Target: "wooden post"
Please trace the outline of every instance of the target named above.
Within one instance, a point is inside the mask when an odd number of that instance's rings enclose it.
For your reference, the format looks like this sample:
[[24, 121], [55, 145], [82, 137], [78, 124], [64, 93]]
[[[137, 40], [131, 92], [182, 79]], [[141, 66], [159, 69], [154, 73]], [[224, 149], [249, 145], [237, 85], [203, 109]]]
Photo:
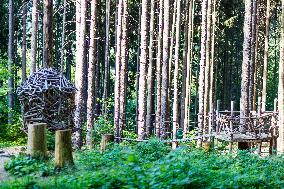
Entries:
[[43, 157], [47, 156], [47, 143], [46, 128], [47, 124], [45, 123], [35, 123], [37, 124], [32, 124], [28, 125], [28, 136], [27, 153], [30, 155], [34, 157]]
[[72, 165], [74, 164], [73, 160], [72, 151], [71, 137], [72, 133], [71, 129], [68, 129], [64, 130], [60, 130], [56, 131], [55, 136], [55, 165], [57, 168], [61, 168], [65, 166], [66, 165]]
[[[219, 116], [220, 106], [220, 100], [217, 100], [217, 103], [216, 114], [217, 119], [220, 115]], [[219, 126], [220, 128], [219, 122], [217, 122], [216, 129], [216, 134], [219, 134]]]
[[233, 137], [233, 121], [232, 121], [234, 114], [234, 101], [231, 101], [231, 110], [230, 125], [230, 138], [231, 140], [229, 144], [229, 151], [232, 152], [233, 142], [232, 143]]
[[114, 135], [110, 134], [105, 134], [104, 136], [103, 134], [101, 141], [100, 148], [102, 152], [106, 150], [108, 146], [109, 141], [110, 142], [113, 142], [114, 140]]

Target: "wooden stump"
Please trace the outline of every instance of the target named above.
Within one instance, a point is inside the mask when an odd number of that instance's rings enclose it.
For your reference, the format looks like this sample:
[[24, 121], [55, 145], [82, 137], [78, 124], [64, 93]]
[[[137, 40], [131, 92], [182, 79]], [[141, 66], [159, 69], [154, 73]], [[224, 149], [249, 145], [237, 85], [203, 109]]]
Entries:
[[74, 164], [73, 160], [72, 151], [71, 137], [72, 133], [71, 129], [68, 129], [64, 130], [60, 130], [56, 131], [55, 136], [55, 165], [57, 168], [61, 168], [65, 166], [66, 165], [72, 165]]
[[45, 123], [34, 123], [36, 124], [32, 124], [28, 125], [28, 136], [27, 153], [30, 155], [34, 157], [39, 157], [37, 156], [43, 157], [47, 156], [47, 143], [46, 128], [47, 124]]
[[108, 143], [114, 141], [114, 135], [112, 134], [106, 134], [102, 136], [101, 145], [100, 143], [100, 148], [102, 152], [106, 150], [108, 146]]

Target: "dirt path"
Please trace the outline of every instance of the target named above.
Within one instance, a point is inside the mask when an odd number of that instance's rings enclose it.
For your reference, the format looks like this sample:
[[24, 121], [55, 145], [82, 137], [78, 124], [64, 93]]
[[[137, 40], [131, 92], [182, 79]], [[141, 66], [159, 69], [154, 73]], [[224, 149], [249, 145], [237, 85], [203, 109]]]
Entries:
[[24, 151], [24, 147], [10, 147], [8, 148], [0, 149], [0, 182], [4, 180], [8, 180], [10, 178], [9, 174], [5, 171], [4, 166], [6, 162], [10, 160], [11, 157], [18, 154], [23, 151]]

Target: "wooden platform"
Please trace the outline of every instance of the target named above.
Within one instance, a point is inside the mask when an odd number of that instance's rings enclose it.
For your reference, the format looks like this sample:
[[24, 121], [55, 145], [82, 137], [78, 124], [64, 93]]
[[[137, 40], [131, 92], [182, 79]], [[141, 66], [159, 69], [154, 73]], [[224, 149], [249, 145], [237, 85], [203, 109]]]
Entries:
[[229, 142], [266, 142], [270, 141], [272, 137], [271, 136], [270, 134], [263, 134], [265, 133], [260, 134], [256, 137], [249, 133], [243, 134], [239, 133], [235, 133], [231, 136], [227, 133], [213, 133], [213, 134], [215, 137], [217, 139]]

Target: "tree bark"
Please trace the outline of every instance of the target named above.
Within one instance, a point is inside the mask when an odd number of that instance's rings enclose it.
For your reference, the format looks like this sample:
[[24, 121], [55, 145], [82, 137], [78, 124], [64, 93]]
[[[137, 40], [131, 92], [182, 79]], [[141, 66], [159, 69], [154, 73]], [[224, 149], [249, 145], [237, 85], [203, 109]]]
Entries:
[[47, 156], [47, 143], [46, 128], [46, 124], [44, 123], [38, 123], [34, 124], [28, 125], [28, 136], [27, 153], [30, 155], [34, 157], [43, 156], [43, 157]]
[[170, 1], [168, 0], [164, 0], [164, 15], [163, 22], [164, 20], [163, 33], [163, 49], [162, 70], [162, 76], [161, 97], [161, 138], [163, 139], [167, 138], [167, 133], [169, 129], [169, 116], [167, 110], [168, 112], [168, 92], [169, 82], [168, 78], [169, 72], [169, 43], [170, 29], [169, 25], [170, 17], [170, 8], [169, 10], [170, 5]]
[[9, 30], [8, 49], [8, 70], [9, 74], [8, 81], [8, 106], [9, 110], [8, 117], [8, 124], [12, 124], [13, 115], [12, 112], [14, 105], [14, 68], [13, 70], [14, 63], [14, 54], [15, 56], [14, 47], [14, 37], [15, 33], [14, 26], [14, 2], [13, 0], [9, 0]]
[[55, 132], [55, 166], [58, 168], [62, 168], [67, 165], [69, 165], [69, 166], [74, 164], [73, 160], [72, 149], [71, 139], [72, 131], [69, 129], [65, 130], [59, 130]]
[[149, 65], [148, 58], [148, 29], [147, 24], [148, 26], [148, 11], [149, 1], [147, 0], [142, 0], [142, 4], [141, 27], [141, 33], [140, 54], [140, 67], [139, 82], [138, 103], [138, 139], [142, 140], [145, 139], [146, 135], [146, 112], [147, 114], [146, 108], [147, 102], [146, 87], [146, 82], [148, 63]]
[[[283, 153], [284, 151], [284, 14], [282, 10], [281, 32], [281, 35], [280, 52], [279, 74], [278, 96], [278, 100], [279, 116], [279, 136], [277, 140], [277, 150], [279, 153]], [[283, 11], [284, 9], [284, 0], [282, 0], [282, 9]]]
[[[79, 23], [75, 24], [77, 25], [75, 26], [80, 28], [76, 28], [77, 33], [76, 34], [77, 41], [76, 48], [76, 64], [75, 81], [75, 85], [77, 89], [77, 91], [75, 97], [75, 106], [76, 106], [74, 114], [74, 119], [75, 127], [76, 131], [74, 135], [74, 144], [76, 148], [81, 148], [83, 144], [82, 137], [82, 131], [84, 116], [83, 111], [84, 113], [84, 88], [86, 84], [85, 81], [84, 71], [86, 67], [86, 49], [85, 45], [86, 23], [87, 1], [85, 0], [81, 0], [81, 3], [75, 4], [81, 7], [80, 8], [75, 10], [78, 11], [80, 10], [80, 14], [76, 12], [76, 15], [77, 16], [80, 16], [80, 25]], [[77, 22], [79, 19], [78, 17], [76, 17], [76, 18]]]
[[38, 39], [37, 41], [38, 29], [38, 0], [33, 0], [32, 15], [32, 27], [31, 44], [31, 68], [30, 70], [31, 74], [36, 71], [37, 57], [37, 47]]
[[52, 24], [53, 16], [53, 0], [44, 0], [44, 8], [43, 27], [43, 35], [44, 39], [43, 54], [43, 66], [49, 68], [53, 66], [53, 28]]
[[181, 5], [181, 0], [175, 0], [177, 1], [176, 8], [177, 8], [176, 15], [173, 15], [177, 17], [176, 18], [175, 43], [174, 63], [174, 80], [173, 78], [174, 86], [174, 90], [173, 109], [173, 131], [172, 129], [173, 135], [173, 139], [176, 139], [177, 130], [179, 127], [179, 113], [178, 94], [178, 85], [179, 67], [179, 61], [180, 35], [180, 29]]
[[64, 65], [65, 51], [65, 33], [66, 15], [67, 3], [66, 1], [68, 0], [63, 0], [63, 12], [62, 27], [61, 42], [61, 50], [60, 65], [61, 68], [60, 69], [63, 74], [64, 71], [64, 67], [65, 63]]
[[105, 65], [104, 71], [105, 73], [104, 78], [104, 82], [103, 103], [103, 110], [105, 117], [107, 113], [107, 105], [106, 100], [109, 96], [109, 92], [110, 86], [109, 82], [110, 80], [110, 71], [109, 54], [110, 36], [110, 0], [106, 0], [106, 18], [105, 23], [106, 21], [105, 30], [106, 34], [104, 35], [106, 36], [105, 43], [105, 61], [104, 65]]
[[22, 82], [25, 82], [27, 78], [26, 73], [26, 51], [27, 47], [26, 42], [26, 37], [27, 31], [26, 33], [27, 27], [26, 29], [27, 14], [27, 10], [28, 2], [26, 1], [25, 0], [23, 5], [22, 22], [22, 29], [23, 27], [22, 36]]
[[199, 87], [198, 89], [199, 99], [198, 122], [198, 136], [199, 138], [197, 142], [197, 146], [200, 147], [202, 146], [202, 138], [204, 127], [204, 106], [205, 80], [205, 76], [206, 56], [206, 49], [207, 29], [207, 6], [208, 2], [209, 1], [205, 0], [203, 1], [202, 2], [202, 14], [201, 33], [201, 48], [200, 53], [201, 59], [200, 57], [200, 62], [199, 67], [200, 65], [199, 76]]
[[[242, 73], [241, 76], [242, 79], [241, 84], [241, 89], [240, 110], [240, 117], [247, 117], [249, 116], [250, 106], [249, 87], [250, 89], [250, 75], [251, 55], [251, 49], [252, 29], [252, 23], [251, 25], [252, 19], [252, 0], [245, 0], [245, 9], [244, 32], [243, 53]], [[246, 143], [238, 143], [239, 150], [240, 149], [246, 149], [248, 148], [248, 144]], [[246, 131], [244, 125], [246, 123], [244, 119], [241, 123], [240, 132], [245, 133]]]
[[88, 77], [88, 88], [87, 109], [87, 130], [86, 143], [89, 148], [93, 148], [93, 140], [94, 120], [94, 113], [95, 97], [95, 92], [98, 88], [95, 88], [95, 77], [95, 69], [97, 62], [97, 55], [96, 57], [97, 51], [97, 44], [96, 46], [97, 39], [97, 35], [96, 37], [97, 32], [97, 28], [96, 24], [97, 20], [97, 0], [92, 0], [91, 3], [91, 15], [90, 36], [90, 41], [89, 56]]
[[117, 16], [116, 35], [116, 50], [115, 69], [115, 80], [114, 99], [114, 121], [115, 133], [115, 137], [121, 137], [120, 118], [120, 87], [121, 83], [120, 79], [121, 65], [121, 51], [122, 31], [122, 26], [123, 6], [123, 0], [119, 0], [117, 8]]
[[266, 105], [267, 87], [268, 67], [268, 63], [269, 47], [269, 34], [270, 16], [270, 0], [267, 0], [266, 8], [265, 25], [264, 45], [264, 52], [263, 65], [262, 82], [262, 97], [261, 110], [264, 112], [266, 109]]
[[162, 83], [161, 77], [162, 71], [161, 66], [163, 54], [163, 42], [162, 44], [163, 38], [163, 7], [164, 7], [163, 3], [164, 1], [163, 0], [159, 0], [159, 14], [158, 33], [158, 41], [157, 54], [156, 69], [157, 67], [156, 74], [156, 116], [155, 120], [156, 132], [156, 136], [159, 137], [160, 137], [161, 133], [161, 81]]
[[123, 10], [122, 25], [122, 29], [121, 48], [121, 61], [120, 80], [120, 100], [120, 121], [119, 125], [120, 129], [120, 136], [122, 136], [122, 132], [125, 127], [126, 121], [126, 102], [127, 82], [128, 76], [127, 78], [128, 60], [128, 0], [123, 0]]
[[148, 51], [149, 57], [149, 61], [147, 81], [147, 107], [146, 126], [146, 130], [147, 136], [151, 135], [153, 132], [153, 116], [152, 116], [154, 112], [153, 113], [154, 99], [154, 78], [155, 80], [154, 74], [155, 68], [154, 63], [155, 51], [154, 47], [155, 29], [155, 8], [156, 8], [155, 4], [155, 0], [151, 0], [150, 5], [151, 3], [150, 14], [150, 28], [149, 47]]

